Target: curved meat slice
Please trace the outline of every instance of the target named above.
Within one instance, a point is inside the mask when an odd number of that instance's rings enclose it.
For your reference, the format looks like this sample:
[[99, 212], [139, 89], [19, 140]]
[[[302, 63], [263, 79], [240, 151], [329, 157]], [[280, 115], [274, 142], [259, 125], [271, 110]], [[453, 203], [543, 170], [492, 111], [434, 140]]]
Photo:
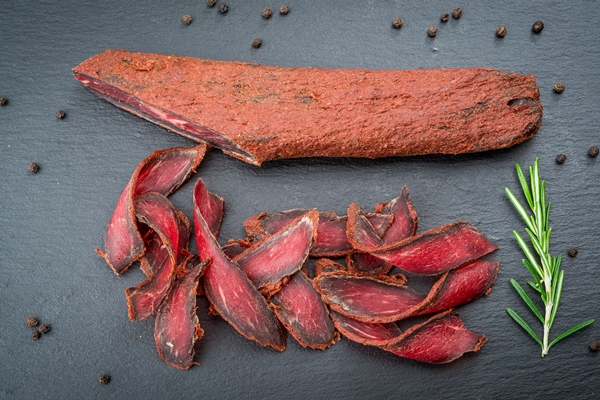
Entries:
[[221, 197], [208, 191], [202, 180], [199, 180], [195, 186], [193, 195], [196, 200], [195, 203], [199, 207], [201, 207], [200, 212], [205, 219], [212, 233], [216, 238], [218, 236], [224, 212], [224, 199]]
[[224, 253], [229, 259], [233, 259], [248, 249], [252, 244], [247, 240], [242, 239], [236, 240], [230, 239], [227, 245], [222, 246], [221, 248]]
[[348, 239], [356, 249], [362, 252], [367, 252], [408, 272], [419, 275], [437, 275], [476, 259], [499, 248], [492, 243], [474, 227], [466, 221], [459, 221], [437, 228], [429, 230], [420, 234], [392, 244], [380, 246], [372, 246], [372, 236], [365, 233], [363, 228], [365, 224], [360, 222], [364, 218], [360, 213], [360, 207], [355, 202], [348, 207]]
[[279, 319], [296, 340], [304, 347], [324, 350], [334, 343], [338, 337], [335, 328], [321, 299], [304, 272], [298, 270], [290, 279], [276, 294], [271, 297], [270, 301], [274, 306], [275, 313]]
[[375, 277], [354, 275], [346, 272], [334, 272], [317, 276], [313, 283], [315, 287], [321, 294], [323, 301], [329, 305], [332, 310], [355, 319], [365, 322], [373, 322], [382, 323], [396, 321], [411, 316], [431, 304], [445, 281], [447, 274], [443, 275], [432, 287], [428, 294], [420, 293], [404, 285], [403, 276], [394, 277], [382, 276]]
[[282, 279], [295, 273], [303, 266], [316, 239], [319, 216], [318, 212], [313, 210], [300, 217], [276, 233], [265, 238], [248, 249], [238, 256], [234, 260], [254, 285], [264, 294], [272, 294], [278, 290]]
[[346, 262], [347, 270], [354, 273], [367, 273], [373, 275], [388, 274], [391, 269], [392, 269], [393, 265], [374, 256], [368, 253], [355, 252], [346, 257]]
[[357, 320], [331, 310], [330, 314], [331, 318], [337, 330], [344, 336], [353, 341], [363, 344], [375, 345], [380, 342], [385, 343], [399, 336], [402, 332], [398, 326], [394, 322], [384, 323], [370, 323]]
[[168, 195], [175, 191], [196, 169], [202, 160], [206, 150], [206, 145], [202, 144], [191, 148], [175, 148], [156, 151], [146, 158], [138, 165], [118, 201], [115, 209], [107, 227], [105, 237], [105, 250], [96, 249], [97, 253], [104, 258], [115, 274], [120, 274], [143, 255], [144, 250], [142, 238], [137, 228], [134, 203], [135, 197], [147, 192], [157, 192]]
[[435, 299], [429, 306], [414, 315], [429, 314], [449, 309], [472, 301], [484, 294], [489, 294], [492, 286], [496, 279], [500, 266], [500, 262], [491, 262], [479, 260], [475, 260], [465, 265], [450, 271], [441, 289]]
[[411, 202], [407, 186], [403, 186], [400, 195], [385, 205], [381, 211], [381, 213], [393, 215], [393, 221], [386, 231], [384, 235], [378, 235], [383, 239], [384, 245], [392, 244], [412, 236], [416, 233], [418, 222], [418, 216]]
[[182, 278], [176, 281], [158, 311], [155, 323], [154, 337], [159, 355], [165, 363], [179, 369], [188, 369], [193, 365], [198, 363], [193, 361], [194, 355], [194, 343], [202, 337], [204, 332], [200, 326], [196, 311], [196, 292], [199, 279], [209, 262], [208, 260], [196, 265]]
[[373, 227], [378, 237], [383, 238], [387, 231], [393, 224], [394, 216], [390, 213], [371, 212], [373, 213], [366, 213], [364, 214], [367, 219]]
[[[206, 269], [204, 276], [204, 283], [205, 293], [215, 311], [228, 322], [241, 334], [250, 340], [254, 340], [264, 346], [270, 346], [277, 350], [281, 351], [285, 350], [287, 337], [284, 330], [266, 301], [242, 271], [237, 264], [228, 259], [222, 251], [204, 218], [197, 203], [198, 199], [194, 198], [193, 207], [196, 240], [201, 259], [205, 260], [210, 259], [211, 263]], [[201, 178], [197, 184], [203, 185]]]
[[341, 271], [346, 271], [346, 266], [345, 266], [327, 258], [323, 258], [316, 261], [315, 266], [314, 276], [316, 277], [325, 273]]

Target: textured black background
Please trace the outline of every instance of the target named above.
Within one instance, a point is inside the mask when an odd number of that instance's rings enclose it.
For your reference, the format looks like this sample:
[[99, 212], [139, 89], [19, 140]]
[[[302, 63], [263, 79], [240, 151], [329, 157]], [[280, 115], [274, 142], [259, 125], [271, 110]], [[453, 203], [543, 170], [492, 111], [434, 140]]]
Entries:
[[[588, 341], [600, 335], [599, 323], [554, 346], [543, 360], [538, 346], [508, 317], [503, 308], [510, 305], [535, 323], [508, 282], [512, 276], [522, 282], [528, 277], [511, 232], [523, 226], [504, 195], [504, 186], [517, 190], [514, 162], [530, 165], [539, 155], [542, 177], [548, 181], [548, 197], [552, 202], [553, 252], [564, 254], [565, 288], [553, 335], [587, 318], [599, 318], [599, 160], [587, 156], [588, 147], [600, 144], [598, 108], [600, 97], [598, 1], [552, 2], [345, 1], [287, 1], [291, 14], [264, 20], [260, 11], [267, 5], [277, 10], [284, 1], [228, 1], [231, 10], [224, 16], [201, 0], [169, 3], [151, 0], [135, 2], [107, 1], [3, 1], [0, 5], [0, 94], [10, 99], [0, 113], [0, 398], [339, 398], [596, 398], [600, 392], [598, 354], [588, 351]], [[72, 78], [70, 69], [85, 59], [108, 48], [113, 48], [289, 66], [391, 68], [404, 69], [481, 66], [535, 74], [546, 114], [539, 134], [528, 142], [511, 149], [470, 156], [395, 158], [381, 160], [313, 159], [272, 162], [258, 168], [211, 150], [198, 171], [210, 190], [226, 198], [226, 212], [220, 240], [243, 236], [242, 220], [264, 210], [311, 207], [343, 213], [352, 200], [367, 208], [395, 197], [406, 184], [420, 217], [420, 231], [461, 218], [470, 221], [502, 248], [489, 258], [503, 261], [499, 277], [491, 295], [459, 309], [466, 326], [490, 337], [482, 351], [441, 366], [425, 365], [344, 340], [324, 352], [302, 349], [292, 338], [286, 351], [281, 354], [244, 339], [221, 319], [207, 315], [206, 300], [200, 300], [199, 315], [206, 334], [198, 346], [197, 359], [202, 364], [187, 371], [174, 370], [157, 357], [153, 337], [153, 319], [136, 323], [128, 321], [123, 290], [143, 280], [136, 268], [117, 278], [92, 250], [103, 243], [104, 230], [121, 191], [138, 162], [156, 149], [192, 145], [189, 141], [104, 102]], [[31, 314], [52, 325], [52, 331], [34, 343], [23, 321]], [[175, 205], [190, 215], [192, 181], [171, 197]], [[441, 25], [439, 15], [461, 5], [464, 17]], [[532, 34], [531, 25], [540, 18], [546, 26], [540, 35]], [[391, 29], [391, 20], [399, 15], [406, 22], [402, 30]], [[494, 31], [502, 23], [509, 32], [504, 39], [495, 38]], [[551, 90], [556, 82], [565, 82], [566, 91], [560, 96]], [[113, 376], [109, 386], [97, 384], [101, 373]], [[570, 246], [581, 249], [576, 260], [565, 256]], [[42, 167], [35, 176], [26, 170], [32, 160]], [[430, 24], [439, 27], [435, 40], [425, 34]], [[557, 153], [566, 153], [567, 163], [558, 166], [554, 160]], [[255, 36], [264, 39], [260, 50], [250, 47]], [[184, 13], [195, 18], [189, 27], [180, 22]], [[54, 117], [58, 108], [67, 111], [64, 121]]]

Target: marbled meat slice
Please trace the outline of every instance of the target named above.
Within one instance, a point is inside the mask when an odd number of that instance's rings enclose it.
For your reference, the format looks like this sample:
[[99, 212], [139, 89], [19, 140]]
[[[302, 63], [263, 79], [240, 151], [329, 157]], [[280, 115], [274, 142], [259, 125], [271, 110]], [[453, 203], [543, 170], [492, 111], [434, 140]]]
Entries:
[[357, 320], [331, 310], [330, 313], [331, 318], [337, 330], [344, 336], [353, 341], [363, 344], [376, 345], [379, 343], [385, 343], [401, 335], [402, 331], [394, 322], [384, 323], [370, 323]]
[[169, 256], [166, 261], [155, 274], [151, 276], [135, 287], [130, 287], [125, 290], [127, 300], [128, 312], [130, 320], [142, 320], [151, 316], [163, 300], [172, 283], [180, 257], [182, 242], [187, 240], [181, 237], [181, 225], [179, 216], [176, 209], [166, 197], [159, 193], [151, 192], [139, 196], [136, 200], [135, 206], [138, 219], [147, 225], [158, 234], [167, 250]]
[[348, 207], [348, 240], [358, 251], [367, 252], [408, 272], [419, 275], [436, 275], [452, 269], [485, 255], [499, 248], [492, 243], [474, 227], [466, 221], [459, 221], [423, 232], [417, 235], [392, 244], [374, 247], [370, 241], [366, 241], [365, 238], [371, 239], [370, 235], [365, 235], [361, 221], [362, 217], [358, 204], [354, 203]]
[[369, 222], [370, 222], [378, 236], [378, 237], [383, 238], [389, 228], [393, 225], [394, 215], [390, 213], [386, 213], [374, 212], [373, 213], [369, 212], [370, 213], [365, 213], [365, 216]]
[[238, 256], [234, 260], [255, 286], [264, 294], [271, 294], [277, 291], [282, 283], [282, 279], [295, 273], [303, 266], [316, 239], [319, 213], [313, 210], [308, 212], [274, 234], [258, 242]]
[[204, 276], [204, 285], [205, 293], [214, 310], [228, 322], [241, 334], [250, 340], [254, 340], [264, 346], [270, 346], [277, 350], [281, 351], [285, 350], [287, 337], [285, 331], [266, 301], [235, 262], [228, 259], [223, 252], [211, 231], [194, 199], [193, 206], [195, 233], [198, 249], [201, 259], [205, 260], [210, 259], [211, 263], [206, 269]]
[[447, 274], [442, 275], [440, 279], [435, 282], [428, 293], [420, 293], [405, 285], [402, 276], [398, 277], [384, 276], [373, 277], [369, 276], [359, 276], [346, 272], [333, 272], [317, 276], [313, 282], [314, 286], [321, 294], [323, 300], [333, 310], [342, 314], [361, 321], [381, 323], [396, 321], [413, 315], [433, 302], [443, 284]]
[[335, 328], [323, 303], [319, 294], [314, 288], [304, 272], [298, 270], [289, 280], [270, 300], [274, 307], [275, 314], [295, 339], [304, 347], [324, 350], [334, 343], [338, 337]]
[[338, 263], [330, 259], [326, 258], [322, 258], [317, 260], [315, 264], [314, 275], [316, 277], [325, 273], [341, 271], [346, 271], [346, 266]]
[[137, 228], [134, 203], [135, 197], [147, 192], [157, 192], [168, 195], [175, 191], [196, 169], [202, 160], [206, 150], [206, 145], [202, 144], [191, 148], [175, 148], [156, 151], [146, 158], [138, 165], [120, 197], [106, 230], [105, 239], [105, 250], [96, 249], [97, 253], [104, 258], [107, 263], [116, 274], [124, 272], [131, 264], [142, 256], [144, 251], [142, 238]]
[[393, 220], [388, 229], [386, 230], [384, 235], [380, 235], [386, 245], [398, 242], [412, 236], [416, 233], [418, 222], [418, 216], [413, 206], [409, 196], [408, 187], [404, 186], [401, 191], [400, 195], [385, 205], [382, 210], [381, 213], [393, 215]]
[[386, 274], [392, 269], [393, 265], [374, 256], [368, 253], [355, 252], [346, 257], [346, 262], [347, 270], [354, 273], [365, 273], [373, 275]]
[[224, 211], [224, 199], [217, 195], [208, 191], [202, 180], [199, 180], [195, 186], [193, 195], [196, 200], [197, 207], [200, 207], [200, 213], [204, 216], [212, 234], [217, 238], [219, 233]]
[[492, 286], [496, 279], [500, 266], [500, 262], [492, 262], [480, 260], [475, 260], [465, 265], [450, 271], [441, 289], [434, 300], [429, 306], [414, 315], [428, 314], [446, 310], [472, 301], [485, 294], [489, 294]]
[[199, 280], [209, 261], [207, 260], [192, 268], [185, 276], [175, 282], [157, 313], [154, 336], [159, 355], [165, 363], [176, 368], [185, 370], [198, 363], [193, 361], [194, 355], [194, 343], [202, 337], [204, 332], [200, 326], [196, 311], [196, 292]]
[[73, 68], [74, 77], [103, 98], [117, 106], [191, 139], [206, 142], [232, 156], [255, 165], [271, 160], [306, 157], [360, 157], [373, 158], [430, 154], [453, 154], [479, 152], [509, 147], [529, 139], [540, 128], [543, 112], [539, 92], [534, 76], [485, 68], [398, 70], [332, 69], [305, 67], [290, 68], [231, 61], [218, 61], [179, 56], [129, 52], [124, 50], [105, 50]]

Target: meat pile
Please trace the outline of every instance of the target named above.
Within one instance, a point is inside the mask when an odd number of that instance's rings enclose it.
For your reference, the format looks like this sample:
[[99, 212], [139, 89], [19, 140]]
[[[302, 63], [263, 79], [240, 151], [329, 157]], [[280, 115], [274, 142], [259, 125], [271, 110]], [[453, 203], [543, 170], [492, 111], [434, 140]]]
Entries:
[[[405, 186], [397, 198], [377, 205], [372, 212], [362, 212], [357, 203], [349, 205], [346, 217], [311, 209], [298, 209], [252, 216], [243, 223], [248, 237], [221, 246], [217, 240], [224, 209], [224, 200], [207, 189], [201, 178], [193, 188], [193, 225], [199, 255], [192, 254], [188, 249], [192, 228], [189, 218], [166, 198], [194, 173], [205, 153], [206, 145], [190, 148], [176, 148], [154, 152], [140, 163], [120, 197], [106, 232], [104, 251], [96, 249], [116, 274], [123, 273], [134, 261], [140, 261], [141, 269], [149, 277], [137, 286], [125, 289], [130, 320], [142, 320], [156, 314], [154, 337], [159, 355], [167, 364], [180, 369], [187, 369], [194, 365], [194, 343], [204, 335], [196, 314], [196, 296], [205, 294], [210, 304], [210, 312], [219, 315], [244, 337], [280, 351], [286, 349], [287, 331], [304, 347], [324, 350], [339, 340], [340, 333], [348, 339], [418, 361], [433, 363], [448, 363], [469, 351], [479, 351], [487, 337], [468, 331], [453, 308], [489, 293], [498, 273], [499, 263], [479, 259], [498, 248], [467, 222], [459, 221], [417, 234], [417, 216]], [[397, 268], [413, 275], [436, 276], [427, 291], [420, 291], [410, 286], [406, 277]], [[309, 272], [307, 258], [317, 258], [313, 274]], [[332, 260], [344, 257], [343, 264]], [[401, 330], [398, 321], [409, 328]]]

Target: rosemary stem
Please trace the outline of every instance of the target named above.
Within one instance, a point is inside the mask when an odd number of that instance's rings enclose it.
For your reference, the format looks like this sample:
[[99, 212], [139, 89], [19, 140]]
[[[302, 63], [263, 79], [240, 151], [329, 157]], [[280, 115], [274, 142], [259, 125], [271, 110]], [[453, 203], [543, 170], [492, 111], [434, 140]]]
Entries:
[[543, 343], [541, 356], [543, 357], [548, 354], [549, 348], [549, 340], [550, 324], [550, 320], [552, 312], [552, 303], [551, 301], [545, 305], [545, 317], [544, 328]]

